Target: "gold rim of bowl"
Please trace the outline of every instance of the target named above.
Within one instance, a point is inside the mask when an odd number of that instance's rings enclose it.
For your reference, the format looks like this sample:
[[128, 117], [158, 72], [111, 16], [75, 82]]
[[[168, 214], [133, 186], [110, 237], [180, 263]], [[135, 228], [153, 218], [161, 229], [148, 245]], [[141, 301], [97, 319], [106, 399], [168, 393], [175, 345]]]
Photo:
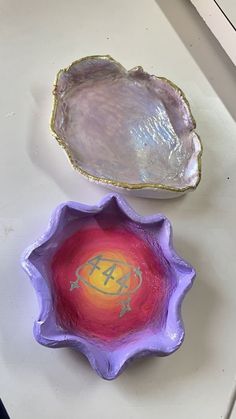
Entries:
[[198, 165], [198, 180], [194, 186], [191, 185], [183, 188], [177, 188], [162, 184], [154, 183], [133, 183], [123, 182], [96, 176], [86, 171], [76, 162], [71, 153], [69, 148], [63, 139], [59, 136], [57, 134], [54, 127], [55, 125], [55, 119], [58, 101], [55, 92], [60, 75], [65, 72], [69, 71], [72, 66], [90, 58], [90, 60], [102, 59], [114, 62], [124, 69], [124, 67], [109, 55], [94, 55], [92, 56], [87, 56], [72, 62], [67, 68], [61, 69], [58, 72], [53, 86], [53, 104], [50, 122], [50, 128], [53, 135], [59, 144], [59, 145], [63, 147], [74, 169], [78, 171], [89, 180], [98, 183], [100, 183], [130, 190], [151, 189], [158, 189], [182, 193], [187, 191], [196, 189], [201, 179], [201, 160], [203, 149], [202, 143], [200, 137], [194, 130], [196, 127], [196, 123], [191, 110], [190, 105], [184, 93], [175, 83], [164, 77], [154, 76], [157, 78], [169, 84], [179, 95], [185, 103], [190, 115], [193, 125], [193, 130], [199, 141], [200, 145], [200, 150], [197, 157]]

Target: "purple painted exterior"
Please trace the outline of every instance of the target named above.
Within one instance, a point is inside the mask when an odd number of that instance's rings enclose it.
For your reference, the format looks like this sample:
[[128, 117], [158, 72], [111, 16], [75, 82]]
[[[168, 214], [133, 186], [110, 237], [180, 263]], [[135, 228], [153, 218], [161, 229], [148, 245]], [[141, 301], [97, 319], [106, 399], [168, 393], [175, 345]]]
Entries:
[[[116, 378], [122, 371], [130, 360], [150, 354], [161, 356], [168, 355], [177, 350], [183, 341], [184, 337], [184, 328], [181, 316], [181, 303], [186, 293], [192, 285], [195, 275], [195, 271], [192, 266], [178, 256], [173, 248], [172, 239], [172, 229], [169, 220], [162, 214], [147, 216], [140, 216], [131, 208], [123, 197], [117, 194], [108, 194], [98, 204], [93, 206], [69, 201], [58, 206], [51, 217], [47, 231], [33, 244], [27, 248], [22, 257], [22, 266], [29, 276], [38, 298], [39, 304], [39, 315], [34, 325], [34, 335], [36, 340], [43, 345], [50, 347], [71, 347], [81, 352], [86, 356], [94, 370], [102, 377], [109, 380]], [[152, 224], [153, 234], [171, 268], [175, 273], [177, 284], [169, 299], [168, 311], [164, 327], [155, 334], [148, 329], [141, 332], [132, 333], [129, 339], [125, 338], [113, 347], [109, 347], [96, 340], [68, 333], [57, 325], [52, 302], [52, 297], [48, 279], [43, 267], [45, 259], [38, 248], [48, 242], [52, 250], [55, 237], [63, 237], [63, 228], [66, 224], [65, 209], [69, 208], [74, 210], [81, 218], [101, 212], [110, 205], [115, 202], [119, 209], [128, 219], [143, 225]], [[37, 267], [32, 261], [32, 254], [39, 252]], [[47, 256], [50, 260], [50, 250]], [[39, 270], [40, 258], [42, 259], [40, 268]]]

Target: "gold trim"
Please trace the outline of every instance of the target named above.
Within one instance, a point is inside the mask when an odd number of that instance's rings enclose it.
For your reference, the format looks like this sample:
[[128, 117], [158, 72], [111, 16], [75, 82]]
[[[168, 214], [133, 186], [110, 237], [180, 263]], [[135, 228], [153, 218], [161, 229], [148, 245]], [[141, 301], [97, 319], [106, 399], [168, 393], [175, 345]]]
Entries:
[[194, 118], [188, 101], [183, 91], [174, 83], [168, 79], [164, 77], [160, 77], [154, 76], [159, 79], [164, 81], [170, 85], [174, 90], [176, 90], [184, 102], [190, 115], [193, 125], [193, 130], [189, 132], [194, 131], [199, 141], [200, 145], [200, 150], [197, 157], [198, 165], [198, 180], [194, 186], [189, 186], [182, 188], [177, 188], [169, 186], [163, 184], [149, 183], [144, 183], [134, 184], [123, 182], [117, 181], [110, 179], [98, 177], [89, 173], [82, 169], [74, 159], [67, 145], [62, 138], [58, 136], [54, 128], [56, 112], [58, 101], [56, 97], [55, 90], [61, 73], [69, 71], [73, 65], [77, 64], [88, 59], [92, 60], [101, 59], [111, 61], [119, 65], [121, 69], [127, 71], [122, 65], [115, 60], [109, 55], [94, 55], [90, 56], [84, 57], [78, 60], [73, 61], [68, 67], [64, 69], [60, 69], [57, 74], [56, 79], [54, 83], [53, 96], [54, 97], [51, 117], [50, 122], [50, 127], [52, 134], [58, 142], [64, 149], [68, 157], [70, 162], [75, 170], [77, 170], [85, 177], [89, 180], [97, 183], [101, 183], [113, 186], [130, 190], [149, 189], [158, 189], [182, 193], [188, 190], [195, 190], [199, 183], [201, 179], [201, 160], [203, 149], [202, 143], [200, 137], [194, 130], [196, 127], [196, 123]]

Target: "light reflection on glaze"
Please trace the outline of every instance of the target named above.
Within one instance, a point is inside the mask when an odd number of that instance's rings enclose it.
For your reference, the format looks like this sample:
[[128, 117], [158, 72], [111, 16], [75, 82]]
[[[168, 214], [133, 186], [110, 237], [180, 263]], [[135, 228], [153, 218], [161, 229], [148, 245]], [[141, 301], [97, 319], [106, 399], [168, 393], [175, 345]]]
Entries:
[[123, 185], [158, 185], [164, 189], [170, 188], [178, 191], [196, 187], [200, 179], [200, 165], [201, 143], [193, 130], [194, 123], [189, 110], [179, 91], [164, 80], [144, 73], [140, 67], [128, 72], [120, 65], [110, 58], [100, 57], [75, 62], [68, 70], [61, 72], [57, 80], [56, 97], [56, 105], [52, 120], [52, 128], [59, 140], [65, 147], [74, 166], [91, 179], [98, 180], [105, 183]]

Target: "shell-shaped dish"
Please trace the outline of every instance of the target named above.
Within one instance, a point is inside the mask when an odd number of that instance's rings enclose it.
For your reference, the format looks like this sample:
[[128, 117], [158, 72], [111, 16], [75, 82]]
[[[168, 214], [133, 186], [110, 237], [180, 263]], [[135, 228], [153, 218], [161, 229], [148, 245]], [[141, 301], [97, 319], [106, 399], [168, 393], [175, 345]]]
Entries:
[[92, 56], [73, 62], [67, 69], [59, 71], [54, 91], [54, 103], [51, 124], [51, 128], [58, 141], [65, 149], [74, 168], [90, 180], [123, 192], [128, 192], [145, 197], [168, 198], [178, 196], [190, 190], [194, 190], [200, 181], [202, 148], [200, 140], [194, 130], [195, 122], [191, 113], [188, 102], [180, 89], [166, 78], [153, 76], [143, 71], [142, 67], [137, 67], [129, 71], [109, 56]]

